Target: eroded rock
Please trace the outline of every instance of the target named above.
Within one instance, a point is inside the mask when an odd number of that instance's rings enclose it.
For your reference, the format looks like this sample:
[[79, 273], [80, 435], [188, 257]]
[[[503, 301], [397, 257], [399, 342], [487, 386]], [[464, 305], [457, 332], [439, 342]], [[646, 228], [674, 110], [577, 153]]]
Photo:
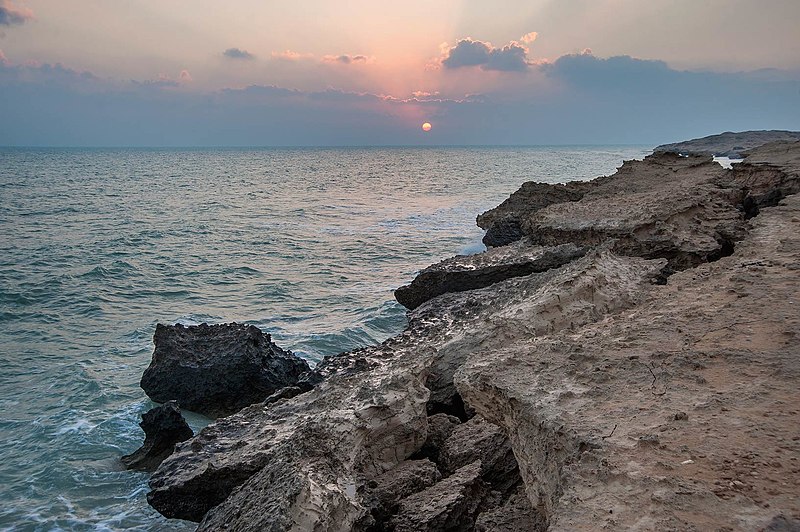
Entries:
[[141, 380], [141, 387], [155, 402], [177, 401], [182, 408], [213, 417], [229, 415], [248, 405], [261, 401], [282, 388], [296, 384], [303, 373], [309, 370], [308, 363], [289, 352], [282, 350], [271, 341], [270, 335], [262, 333], [255, 325], [232, 324], [187, 326], [158, 324], [154, 336], [155, 348], [151, 364], [145, 371]]
[[684, 154], [726, 156], [732, 158], [742, 158], [748, 151], [768, 143], [783, 141], [800, 141], [800, 132], [773, 130], [759, 131], [728, 132], [676, 143], [661, 145], [655, 148], [655, 153], [670, 152]]
[[[673, 275], [667, 285], [650, 288], [647, 298], [633, 308], [565, 334], [509, 342], [503, 349], [479, 352], [456, 373], [456, 384], [464, 400], [490, 421], [502, 425], [510, 437], [532, 504], [541, 509], [552, 530], [627, 529], [704, 529], [711, 523], [717, 528], [756, 530], [767, 526], [779, 510], [788, 515], [798, 511], [796, 482], [786, 484], [785, 466], [791, 461], [780, 447], [794, 438], [798, 425], [796, 379], [800, 374], [796, 356], [800, 326], [794, 307], [800, 296], [800, 280], [796, 270], [800, 255], [800, 198], [793, 196], [753, 220], [754, 228], [730, 257]], [[674, 419], [674, 412], [687, 412], [688, 421]], [[655, 444], [633, 445], [644, 440]]]
[[594, 184], [590, 182], [571, 182], [564, 184], [547, 184], [530, 181], [524, 184], [499, 206], [485, 212], [478, 216], [476, 221], [478, 226], [487, 231], [483, 239], [485, 245], [491, 247], [503, 246], [519, 240], [523, 237], [521, 222], [537, 211], [549, 205], [559, 203], [579, 200]]
[[150, 410], [142, 415], [142, 420], [139, 425], [145, 431], [145, 439], [143, 445], [133, 453], [122, 457], [121, 461], [127, 469], [134, 469], [148, 471], [152, 471], [168, 456], [174, 451], [176, 444], [187, 440], [193, 436], [193, 432], [184, 419], [176, 402], [171, 401]]
[[532, 246], [523, 242], [519, 242], [512, 245], [491, 249], [482, 253], [466, 256], [457, 256], [440, 262], [422, 270], [410, 284], [397, 289], [394, 294], [397, 301], [409, 309], [413, 309], [425, 302], [444, 293], [467, 291], [486, 287], [509, 278], [524, 276], [559, 267], [584, 255], [588, 249], [571, 244], [567, 244], [548, 247]]
[[391, 523], [395, 532], [436, 532], [446, 530], [460, 531], [472, 529], [479, 506], [487, 490], [485, 483], [481, 480], [481, 465], [479, 461], [461, 468], [447, 478], [424, 490], [412, 495], [401, 501], [398, 513], [392, 518]]

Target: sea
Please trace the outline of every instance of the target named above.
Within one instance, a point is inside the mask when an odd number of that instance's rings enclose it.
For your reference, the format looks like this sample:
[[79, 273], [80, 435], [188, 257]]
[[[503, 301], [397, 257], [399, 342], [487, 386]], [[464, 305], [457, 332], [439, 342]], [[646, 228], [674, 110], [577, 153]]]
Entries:
[[[650, 146], [564, 146], [542, 147], [163, 149], [68, 149], [0, 148], [0, 479], [0, 530], [193, 530], [194, 523], [161, 518], [146, 502], [148, 474], [123, 470], [118, 458], [137, 449], [144, 437], [138, 425], [141, 414], [154, 406], [138, 385], [153, 352], [152, 336], [157, 323], [250, 323], [271, 334], [276, 343], [311, 361], [380, 342], [402, 331], [406, 323], [405, 310], [393, 300], [393, 290], [410, 281], [418, 270], [449, 256], [483, 251], [482, 232], [475, 224], [476, 215], [499, 204], [527, 180], [555, 183], [609, 175], [625, 160], [645, 157]], [[188, 423], [197, 431], [210, 421], [187, 411]]]

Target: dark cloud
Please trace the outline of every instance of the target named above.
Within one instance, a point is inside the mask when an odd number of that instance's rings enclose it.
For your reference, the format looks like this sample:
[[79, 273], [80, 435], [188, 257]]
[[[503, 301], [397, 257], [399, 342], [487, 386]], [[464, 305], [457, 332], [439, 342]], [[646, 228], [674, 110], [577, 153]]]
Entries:
[[467, 96], [418, 92], [408, 99], [331, 89], [314, 92], [262, 85], [218, 91], [174, 90], [176, 79], [137, 84], [110, 80], [56, 65], [16, 65], [0, 62], [0, 145], [180, 145], [399, 145], [431, 142], [419, 134], [419, 123], [408, 117], [419, 116], [437, 123], [435, 143], [460, 145], [479, 144], [657, 144], [680, 138], [692, 138], [727, 130], [768, 129], [797, 129], [800, 124], [800, 73], [743, 73], [729, 74], [673, 70], [666, 63], [625, 57], [599, 58], [588, 53], [561, 57], [549, 65], [529, 66], [530, 75], [508, 77], [497, 92]]
[[33, 13], [28, 9], [16, 7], [10, 0], [0, 0], [0, 26], [21, 25], [33, 18]]
[[487, 43], [466, 38], [458, 41], [456, 45], [448, 50], [441, 62], [444, 67], [452, 69], [471, 66], [487, 65], [492, 47]]
[[340, 55], [328, 55], [323, 57], [323, 61], [328, 62], [334, 62], [344, 64], [361, 63], [365, 63], [368, 61], [368, 57], [363, 55], [356, 55], [342, 54]]
[[479, 66], [484, 70], [507, 71], [515, 71], [519, 72], [527, 70], [529, 66], [527, 58], [528, 49], [523, 45], [514, 41], [500, 48], [496, 48], [490, 43], [468, 38], [457, 41], [457, 45], [447, 50], [441, 61], [443, 67], [450, 69]]
[[499, 49], [495, 49], [491, 50], [487, 64], [482, 67], [487, 70], [510, 71], [526, 71], [529, 65], [526, 57], [528, 50], [523, 46], [517, 43], [512, 43]]
[[253, 60], [256, 57], [248, 51], [237, 48], [230, 48], [223, 52], [223, 56], [233, 59]]

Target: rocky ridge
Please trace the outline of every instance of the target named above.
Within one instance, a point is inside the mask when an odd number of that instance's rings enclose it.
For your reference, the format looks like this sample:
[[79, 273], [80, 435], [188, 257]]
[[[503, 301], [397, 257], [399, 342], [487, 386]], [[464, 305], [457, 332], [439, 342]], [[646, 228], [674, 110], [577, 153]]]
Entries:
[[687, 155], [709, 155], [727, 157], [734, 159], [742, 158], [750, 150], [771, 142], [794, 142], [800, 140], [800, 132], [780, 130], [765, 130], [763, 131], [726, 132], [723, 133], [676, 143], [660, 145], [653, 150], [657, 153], [669, 152]]
[[[727, 171], [706, 158], [660, 154], [625, 164], [617, 174], [582, 185], [580, 197], [527, 206], [520, 194], [499, 219], [515, 219], [526, 242], [490, 256], [455, 259], [459, 271], [481, 271], [480, 264], [493, 264], [477, 287], [438, 294], [410, 311], [406, 332], [379, 345], [326, 359], [305, 378], [317, 385], [281, 394], [220, 419], [177, 448], [152, 475], [149, 502], [166, 516], [200, 521], [199, 530], [691, 530], [718, 529], [753, 530], [799, 519], [800, 404], [796, 395], [800, 283], [800, 200], [792, 196], [800, 187], [800, 142], [757, 147], [745, 162]], [[589, 250], [544, 271], [498, 278], [498, 265], [519, 263], [515, 250], [567, 244]]]

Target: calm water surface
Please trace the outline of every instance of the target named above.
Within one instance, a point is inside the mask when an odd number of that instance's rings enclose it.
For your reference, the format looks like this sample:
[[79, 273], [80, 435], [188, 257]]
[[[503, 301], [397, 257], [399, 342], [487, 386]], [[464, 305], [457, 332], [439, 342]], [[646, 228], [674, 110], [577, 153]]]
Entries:
[[[146, 504], [147, 474], [121, 471], [117, 458], [136, 449], [144, 437], [137, 424], [141, 414], [153, 406], [137, 385], [151, 354], [155, 323], [248, 322], [272, 333], [275, 342], [310, 360], [382, 341], [405, 327], [405, 311], [393, 301], [392, 290], [410, 280], [416, 271], [449, 255], [481, 251], [481, 230], [474, 225], [475, 215], [500, 203], [525, 180], [560, 182], [612, 173], [623, 159], [640, 158], [650, 150], [644, 147], [579, 147], [571, 148], [213, 149], [169, 150], [109, 149], [0, 149], [0, 447], [0, 530], [190, 530], [194, 524], [163, 519]], [[190, 415], [195, 430], [207, 421]]]

